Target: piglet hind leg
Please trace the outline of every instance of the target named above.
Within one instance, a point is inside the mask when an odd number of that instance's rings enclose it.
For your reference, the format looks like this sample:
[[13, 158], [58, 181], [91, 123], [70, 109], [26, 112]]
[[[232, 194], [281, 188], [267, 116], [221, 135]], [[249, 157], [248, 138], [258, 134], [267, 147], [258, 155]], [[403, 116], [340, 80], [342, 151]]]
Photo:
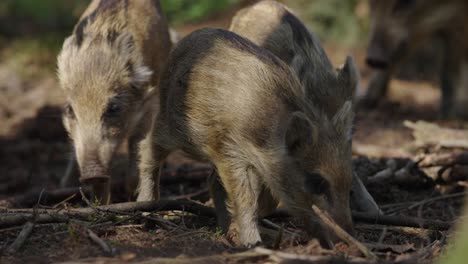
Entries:
[[217, 166], [220, 177], [227, 193], [228, 198], [232, 205], [232, 215], [238, 229], [239, 240], [241, 244], [247, 247], [253, 247], [262, 243], [259, 231], [258, 222], [258, 198], [260, 194], [261, 186], [260, 179], [249, 165], [245, 164], [240, 165], [237, 161], [230, 161], [224, 160], [222, 166]]
[[216, 169], [215, 168], [208, 178], [208, 183], [210, 195], [213, 200], [213, 203], [215, 207], [218, 227], [219, 226], [224, 234], [228, 233], [231, 222], [231, 219], [227, 204], [228, 202], [227, 194]]

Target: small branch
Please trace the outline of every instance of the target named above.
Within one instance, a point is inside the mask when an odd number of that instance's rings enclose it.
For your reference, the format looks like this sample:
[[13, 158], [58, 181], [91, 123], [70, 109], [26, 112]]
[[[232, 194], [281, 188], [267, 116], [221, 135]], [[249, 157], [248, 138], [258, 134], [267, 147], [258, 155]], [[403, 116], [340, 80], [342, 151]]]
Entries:
[[384, 252], [390, 249], [391, 251], [396, 253], [401, 254], [411, 251], [414, 251], [415, 249], [414, 244], [394, 245], [384, 244], [380, 242], [378, 243], [365, 243], [366, 246], [374, 250], [380, 251], [384, 251]]
[[86, 196], [84, 192], [83, 191], [82, 187], [79, 187], [79, 191], [81, 195], [82, 200], [86, 203], [89, 207], [94, 208], [94, 207]]
[[[38, 203], [37, 202], [41, 195], [41, 204], [44, 205], [53, 204], [61, 202], [65, 199], [75, 195], [79, 194], [79, 188], [75, 188], [67, 188], [52, 190], [37, 190], [31, 191], [21, 195], [14, 196], [3, 201], [4, 204], [7, 204], [7, 207], [15, 207], [19, 208], [24, 207], [31, 207]], [[86, 193], [90, 193], [90, 189], [85, 187], [84, 192]]]
[[414, 235], [419, 237], [421, 238], [434, 237], [440, 235], [439, 231], [435, 230], [420, 228], [413, 227], [395, 226], [388, 226], [375, 224], [369, 225], [371, 224], [356, 224], [355, 227], [357, 229], [366, 230], [370, 230], [379, 231], [385, 229], [392, 232], [397, 232]]
[[467, 130], [457, 129], [443, 128], [436, 124], [423, 121], [412, 122], [410, 121], [404, 121], [404, 126], [405, 126], [413, 130], [413, 135], [416, 144], [421, 146], [428, 145], [432, 145], [450, 148], [468, 148], [468, 135]]
[[444, 231], [450, 229], [453, 223], [441, 221], [435, 220], [423, 219], [415, 217], [401, 216], [402, 215], [396, 216], [381, 215], [369, 214], [365, 213], [353, 212], [353, 217], [354, 221], [358, 222], [362, 222], [371, 224], [375, 224], [397, 226], [402, 226], [420, 228], [430, 229]]
[[199, 203], [187, 200], [158, 200], [160, 201], [136, 202], [120, 203], [101, 206], [73, 209], [65, 209], [60, 211], [47, 209], [38, 209], [34, 210], [30, 209], [16, 209], [6, 210], [6, 213], [0, 215], [0, 228], [4, 228], [23, 224], [34, 219], [33, 212], [36, 212], [37, 216], [36, 223], [65, 223], [73, 219], [86, 220], [95, 215], [97, 211], [103, 213], [107, 213], [111, 215], [120, 214], [133, 214], [137, 212], [178, 211], [182, 211], [198, 215], [213, 218], [217, 216], [213, 208], [205, 206]]
[[[160, 201], [136, 202], [120, 203], [108, 205], [100, 206], [93, 208], [63, 209], [64, 210], [36, 209], [35, 211], [37, 215], [36, 223], [66, 223], [72, 219], [76, 219], [86, 221], [96, 214], [96, 209], [101, 212], [113, 215], [120, 214], [133, 214], [137, 212], [147, 212], [170, 211], [178, 210], [205, 217], [215, 218], [216, 214], [214, 208], [206, 206], [196, 202], [187, 200], [158, 200]], [[358, 222], [362, 222], [372, 224], [376, 224], [398, 226], [404, 226], [440, 230], [447, 230], [452, 227], [452, 223], [434, 220], [403, 216], [390, 216], [353, 212], [353, 219]], [[5, 209], [0, 216], [0, 228], [6, 228], [25, 224], [26, 222], [34, 220], [33, 209]], [[286, 211], [277, 209], [270, 217], [289, 217]]]
[[442, 166], [451, 165], [456, 163], [460, 160], [461, 161], [463, 161], [463, 157], [467, 156], [468, 151], [463, 153], [457, 152], [452, 152], [448, 153], [436, 153], [426, 154], [422, 156], [419, 162], [417, 162], [419, 167], [423, 168], [427, 167]]
[[341, 239], [350, 245], [355, 245], [364, 255], [365, 256], [372, 259], [377, 259], [377, 256], [374, 254], [365, 246], [360, 242], [353, 237], [344, 230], [325, 212], [324, 212], [315, 205], [313, 205], [312, 208], [313, 210], [322, 221], [327, 226]]
[[90, 239], [100, 247], [104, 252], [110, 256], [114, 256], [116, 252], [116, 249], [112, 247], [107, 243], [104, 241], [96, 234], [91, 230], [89, 229], [87, 229], [87, 233]]
[[256, 253], [267, 256], [273, 261], [277, 263], [344, 263], [342, 264], [349, 263], [356, 263], [354, 264], [363, 263], [369, 263], [363, 261], [355, 260], [351, 260], [353, 259], [347, 260], [339, 257], [331, 256], [320, 256], [302, 255], [272, 250], [260, 247], [253, 249]]
[[423, 200], [422, 201], [411, 204], [408, 208], [410, 210], [422, 205], [430, 203], [437, 201], [454, 198], [464, 197], [467, 193], [465, 192], [460, 192], [462, 193], [458, 193], [443, 195]]
[[20, 233], [13, 243], [8, 247], [7, 252], [7, 253], [12, 254], [16, 253], [19, 249], [20, 250], [33, 230], [34, 224], [33, 222], [27, 222], [23, 227]]
[[277, 231], [281, 231], [281, 230], [285, 233], [289, 234], [290, 235], [294, 235], [294, 233], [284, 229], [283, 227], [278, 225], [267, 219], [262, 219], [261, 222], [266, 225], [272, 228], [273, 228]]
[[383, 170], [378, 172], [372, 176], [371, 175], [368, 179], [368, 182], [381, 182], [389, 179], [393, 177], [394, 177], [394, 173], [396, 172], [397, 168], [397, 163], [394, 159], [390, 159], [386, 161], [386, 165], [387, 167]]
[[0, 215], [0, 228], [6, 228], [15, 226], [22, 225], [30, 221], [33, 221], [37, 223], [67, 223], [71, 218], [65, 215], [51, 214], [38, 214], [34, 215], [31, 209], [31, 212], [25, 213], [4, 214]]
[[278, 234], [272, 246], [272, 248], [277, 250], [278, 249], [279, 249], [283, 238], [283, 234], [284, 228], [283, 225], [278, 232]]

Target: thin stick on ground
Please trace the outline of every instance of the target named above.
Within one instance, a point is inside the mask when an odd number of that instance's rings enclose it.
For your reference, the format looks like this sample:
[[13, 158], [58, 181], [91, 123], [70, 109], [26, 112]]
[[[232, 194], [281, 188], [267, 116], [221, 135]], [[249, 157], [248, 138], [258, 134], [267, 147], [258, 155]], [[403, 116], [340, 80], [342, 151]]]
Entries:
[[283, 238], [283, 234], [284, 228], [282, 225], [281, 228], [278, 232], [278, 234], [272, 246], [272, 248], [276, 250], [279, 249], [280, 246]]
[[393, 226], [412, 227], [443, 231], [450, 229], [454, 223], [441, 221], [437, 220], [423, 219], [417, 217], [413, 217], [398, 215], [399, 216], [380, 215], [370, 214], [357, 212], [353, 212], [352, 216], [355, 222], [359, 222], [371, 224], [376, 224]]
[[52, 206], [53, 209], [54, 207], [54, 209], [59, 207], [60, 206], [65, 204], [69, 201], [76, 197], [76, 193], [73, 194], [66, 198], [62, 201]]
[[443, 195], [427, 199], [411, 204], [408, 208], [410, 210], [422, 205], [423, 205], [437, 201], [454, 198], [463, 197], [468, 193], [466, 192], [460, 192], [462, 193], [458, 193]]
[[372, 259], [376, 259], [377, 257], [376, 255], [372, 253], [369, 249], [360, 242], [358, 241], [344, 230], [325, 212], [324, 212], [319, 208], [315, 205], [313, 205], [312, 208], [313, 210], [326, 226], [332, 230], [338, 237], [347, 243], [351, 245], [355, 245], [365, 256]]
[[[36, 223], [65, 223], [76, 219], [86, 221], [91, 217], [96, 215], [97, 212], [108, 214], [109, 216], [121, 214], [130, 215], [140, 212], [175, 211], [183, 211], [200, 216], [208, 217], [212, 218], [216, 217], [214, 209], [196, 202], [185, 200], [158, 200], [160, 201], [134, 202], [122, 203], [100, 206], [72, 209], [65, 209], [60, 211], [47, 209], [38, 209], [34, 210], [30, 209], [6, 209], [4, 214], [0, 215], [0, 228], [6, 228], [23, 224], [36, 218]], [[33, 214], [35, 211], [36, 217]]]
[[293, 263], [297, 262], [304, 263], [357, 263], [366, 263], [368, 262], [361, 261], [345, 260], [345, 259], [332, 256], [320, 256], [302, 255], [290, 253], [279, 251], [272, 250], [260, 247], [254, 248], [254, 252], [267, 256], [273, 261], [280, 263], [283, 263], [283, 261], [291, 261], [289, 263]]
[[13, 254], [19, 250], [21, 249], [21, 248], [25, 243], [27, 239], [33, 230], [34, 224], [33, 222], [27, 222], [23, 227], [20, 233], [13, 243], [8, 247], [7, 252], [7, 253], [12, 254]]
[[86, 203], [89, 207], [94, 209], [95, 207], [96, 206], [92, 205], [88, 198], [86, 196], [84, 192], [83, 191], [82, 187], [79, 187], [79, 191], [81, 195], [82, 200]]
[[[5, 209], [0, 216], [0, 228], [5, 228], [22, 225], [29, 221], [35, 220], [36, 223], [66, 223], [73, 220], [89, 221], [90, 217], [95, 216], [97, 210], [110, 216], [122, 214], [127, 215], [132, 215], [138, 212], [148, 212], [171, 211], [178, 210], [204, 217], [215, 218], [216, 214], [214, 208], [193, 201], [185, 200], [161, 200], [157, 201], [120, 203], [102, 206], [97, 206], [93, 208], [84, 208], [64, 209], [60, 211], [47, 209]], [[413, 227], [437, 230], [441, 231], [450, 229], [454, 223], [428, 219], [422, 219], [415, 217], [379, 215], [374, 214], [353, 212], [352, 214], [354, 221], [372, 224]], [[289, 217], [286, 211], [282, 210], [277, 210], [269, 217]], [[35, 211], [36, 217], [33, 215]]]
[[282, 230], [285, 233], [290, 235], [294, 235], [294, 233], [290, 231], [286, 230], [281, 226], [278, 225], [267, 219], [262, 219], [261, 222], [266, 225], [272, 228], [273, 228], [278, 231]]
[[89, 229], [87, 229], [87, 233], [90, 239], [95, 243], [107, 254], [111, 256], [115, 255], [116, 251], [116, 249], [111, 247], [110, 245], [103, 240], [96, 234], [91, 230]]

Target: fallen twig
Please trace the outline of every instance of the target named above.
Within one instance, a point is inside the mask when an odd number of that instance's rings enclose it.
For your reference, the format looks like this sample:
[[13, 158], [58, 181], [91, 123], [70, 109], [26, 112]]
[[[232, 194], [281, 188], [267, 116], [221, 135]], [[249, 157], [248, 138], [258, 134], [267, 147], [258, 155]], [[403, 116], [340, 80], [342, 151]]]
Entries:
[[24, 244], [31, 233], [33, 229], [34, 225], [34, 222], [26, 222], [26, 223], [23, 227], [20, 233], [13, 243], [7, 248], [7, 253], [12, 254], [13, 254], [19, 250], [21, 249], [21, 248]]
[[35, 215], [31, 212], [22, 213], [4, 214], [0, 215], [0, 228], [4, 228], [22, 225], [30, 221], [34, 221], [37, 223], [65, 223], [69, 221], [70, 217], [65, 215], [53, 214], [39, 214]]
[[372, 176], [371, 175], [368, 179], [368, 181], [381, 181], [392, 177], [397, 168], [397, 163], [395, 159], [388, 159], [385, 164], [386, 164], [386, 168], [385, 169], [378, 172]]
[[327, 256], [319, 256], [303, 255], [295, 254], [272, 250], [260, 247], [258, 247], [253, 250], [260, 254], [268, 256], [271, 259], [279, 263], [297, 263], [295, 262], [305, 263], [357, 263], [355, 264], [362, 263], [368, 263], [362, 260], [344, 259], [343, 257]]
[[[41, 204], [53, 204], [61, 202], [67, 198], [71, 197], [71, 196], [79, 194], [79, 188], [77, 187], [75, 188], [67, 188], [51, 190], [35, 190], [22, 195], [15, 196], [7, 199], [5, 201], [6, 204], [9, 204], [9, 207], [30, 207], [36, 204], [38, 200], [38, 197], [41, 197]], [[86, 193], [90, 193], [90, 189], [85, 187], [84, 192]]]
[[[242, 263], [249, 263], [253, 260], [259, 258], [264, 258], [268, 255], [261, 253], [259, 253], [253, 250], [231, 254], [224, 254], [208, 256], [194, 257], [178, 257], [174, 258], [164, 257], [151, 258], [140, 261], [132, 261], [132, 263], [139, 264], [194, 264], [217, 263], [225, 263], [230, 261], [239, 261]], [[123, 263], [122, 259], [110, 258], [97, 258], [95, 259], [89, 259], [76, 261], [62, 262], [62, 264], [85, 264], [100, 263], [104, 264]], [[248, 262], [246, 261], [251, 260]]]
[[388, 231], [393, 232], [397, 232], [414, 235], [420, 237], [420, 238], [435, 237], [440, 236], [440, 232], [436, 230], [427, 229], [414, 227], [394, 226], [388, 226], [375, 224], [369, 225], [371, 224], [356, 224], [355, 227], [356, 229], [375, 230], [381, 230], [385, 229]]
[[338, 237], [350, 245], [353, 245], [357, 247], [364, 255], [365, 256], [372, 259], [376, 259], [377, 257], [376, 255], [372, 253], [369, 249], [360, 242], [353, 237], [344, 230], [325, 212], [324, 212], [319, 208], [315, 205], [313, 205], [312, 208], [313, 210], [326, 226], [332, 230]]
[[468, 152], [452, 152], [448, 153], [437, 153], [425, 154], [421, 157], [419, 162], [417, 162], [418, 166], [422, 168], [428, 167], [441, 166], [449, 165], [457, 163], [463, 164], [464, 159], [467, 155], [468, 157]]
[[172, 211], [176, 210], [190, 213], [201, 216], [212, 217], [216, 217], [214, 209], [203, 205], [199, 203], [187, 200], [158, 200], [160, 201], [136, 202], [121, 203], [108, 205], [83, 208], [58, 210], [44, 209], [7, 209], [5, 214], [0, 215], [0, 228], [10, 227], [23, 224], [34, 219], [33, 212], [34, 210], [37, 214], [36, 223], [62, 223], [67, 222], [71, 219], [77, 219], [86, 221], [91, 217], [95, 215], [97, 211], [111, 215], [120, 214], [132, 214], [138, 212]]
[[398, 216], [378, 215], [365, 213], [353, 212], [353, 218], [355, 222], [362, 222], [372, 224], [412, 227], [439, 230], [443, 231], [452, 228], [452, 223], [448, 222], [441, 221], [435, 220], [423, 219], [415, 217], [403, 216], [400, 215]]
[[401, 254], [405, 253], [409, 251], [414, 251], [415, 249], [414, 244], [394, 245], [385, 244], [379, 243], [364, 243], [365, 246], [373, 250], [384, 251], [390, 250], [396, 253]]
[[261, 222], [266, 225], [270, 227], [270, 228], [274, 228], [276, 231], [280, 231], [283, 230], [285, 234], [286, 233], [290, 235], [294, 235], [294, 233], [290, 231], [286, 230], [281, 226], [278, 225], [267, 219], [262, 219]]
[[283, 234], [284, 228], [282, 225], [280, 229], [278, 232], [278, 234], [273, 243], [272, 248], [276, 250], [279, 249], [283, 238]]
[[[158, 200], [160, 201], [134, 202], [122, 203], [100, 206], [96, 206], [95, 209], [91, 208], [63, 209], [64, 210], [36, 209], [36, 223], [65, 223], [73, 219], [84, 221], [89, 221], [90, 217], [95, 215], [96, 209], [103, 213], [109, 214], [110, 216], [118, 214], [133, 214], [137, 212], [150, 212], [179, 210], [201, 216], [215, 218], [216, 214], [214, 208], [206, 206], [196, 202], [188, 200]], [[428, 229], [443, 230], [448, 230], [453, 223], [434, 220], [403, 216], [391, 216], [371, 214], [367, 213], [353, 212], [353, 221], [375, 224], [415, 227], [420, 227]], [[33, 209], [5, 209], [3, 214], [0, 215], [0, 228], [4, 228], [21, 225], [34, 219]], [[289, 215], [283, 210], [277, 210], [269, 217], [289, 217]]]
[[459, 193], [449, 194], [431, 198], [427, 199], [411, 204], [408, 208], [410, 210], [422, 205], [430, 203], [437, 201], [454, 198], [463, 197], [468, 193], [466, 192], [461, 192]]
[[96, 234], [91, 230], [89, 229], [87, 229], [87, 233], [90, 239], [100, 247], [104, 252], [110, 256], [114, 256], [116, 252], [116, 249], [112, 247], [107, 243], [104, 241]]
[[410, 121], [404, 121], [404, 125], [409, 128], [413, 130], [413, 136], [417, 145], [432, 145], [444, 147], [449, 147], [468, 148], [468, 135], [467, 130], [459, 129], [442, 128], [436, 124], [423, 121], [412, 122]]

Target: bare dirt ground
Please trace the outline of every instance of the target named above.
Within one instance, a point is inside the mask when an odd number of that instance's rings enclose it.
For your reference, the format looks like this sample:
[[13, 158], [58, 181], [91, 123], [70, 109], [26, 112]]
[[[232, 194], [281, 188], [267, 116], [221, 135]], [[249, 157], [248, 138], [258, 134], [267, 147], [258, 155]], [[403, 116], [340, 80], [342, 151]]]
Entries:
[[[217, 228], [215, 219], [177, 211], [155, 213], [145, 217], [120, 215], [110, 220], [97, 217], [91, 222], [74, 222], [50, 224], [36, 224], [21, 250], [9, 254], [7, 250], [21, 231], [22, 225], [0, 229], [0, 263], [45, 263], [73, 261], [87, 263], [106, 263], [143, 262], [153, 257], [152, 263], [258, 263], [275, 262], [286, 258], [257, 254], [248, 255], [248, 249], [237, 247], [231, 238], [223, 236]], [[431, 181], [431, 170], [411, 171], [416, 180], [409, 182], [391, 180], [379, 181], [366, 180], [387, 167], [388, 160], [417, 160], [423, 154], [455, 152], [453, 149], [433, 148], [414, 148], [411, 131], [402, 125], [405, 120], [423, 120], [430, 121], [445, 127], [466, 128], [466, 124], [455, 121], [441, 121], [437, 119], [438, 90], [431, 84], [419, 82], [392, 81], [389, 99], [373, 111], [358, 109], [354, 137], [356, 169], [364, 171], [360, 176], [365, 180], [367, 187], [385, 214], [404, 217], [413, 216], [422, 219], [441, 220], [453, 225], [460, 214], [463, 198], [463, 189], [459, 183]], [[32, 80], [23, 80], [18, 72], [12, 69], [9, 64], [0, 64], [0, 206], [28, 207], [61, 209], [86, 205], [76, 193], [64, 202], [45, 195], [40, 195], [41, 190], [55, 190], [66, 167], [70, 147], [60, 118], [63, 99], [54, 76], [48, 75]], [[356, 238], [372, 249], [381, 261], [401, 261], [406, 259], [415, 263], [431, 262], [441, 254], [453, 232], [434, 227], [426, 229], [379, 225], [356, 222]], [[191, 173], [194, 166], [203, 166], [175, 154], [169, 159], [167, 167], [170, 172], [162, 180], [162, 198], [187, 198], [211, 206], [205, 181], [198, 175]], [[271, 222], [284, 227], [283, 238], [276, 245], [283, 252], [311, 256], [332, 256], [341, 261], [348, 259], [363, 261], [363, 255], [357, 248], [341, 242], [332, 250], [322, 249], [317, 241], [306, 239], [294, 222], [288, 218], [270, 218]], [[209, 22], [187, 26], [179, 30], [184, 34], [206, 25], [226, 27], [230, 16], [226, 15]], [[113, 202], [124, 202], [123, 187], [120, 180], [126, 170], [122, 170], [114, 177]], [[87, 228], [92, 230], [114, 250], [108, 254], [88, 237]], [[340, 64], [346, 52], [332, 46], [326, 47], [336, 65]], [[364, 67], [362, 88], [366, 86], [368, 71]], [[357, 60], [362, 64], [362, 51], [356, 51]], [[6, 215], [7, 209], [0, 207], [0, 219]], [[319, 263], [333, 263], [325, 258]], [[208, 169], [200, 173], [206, 176]]]

